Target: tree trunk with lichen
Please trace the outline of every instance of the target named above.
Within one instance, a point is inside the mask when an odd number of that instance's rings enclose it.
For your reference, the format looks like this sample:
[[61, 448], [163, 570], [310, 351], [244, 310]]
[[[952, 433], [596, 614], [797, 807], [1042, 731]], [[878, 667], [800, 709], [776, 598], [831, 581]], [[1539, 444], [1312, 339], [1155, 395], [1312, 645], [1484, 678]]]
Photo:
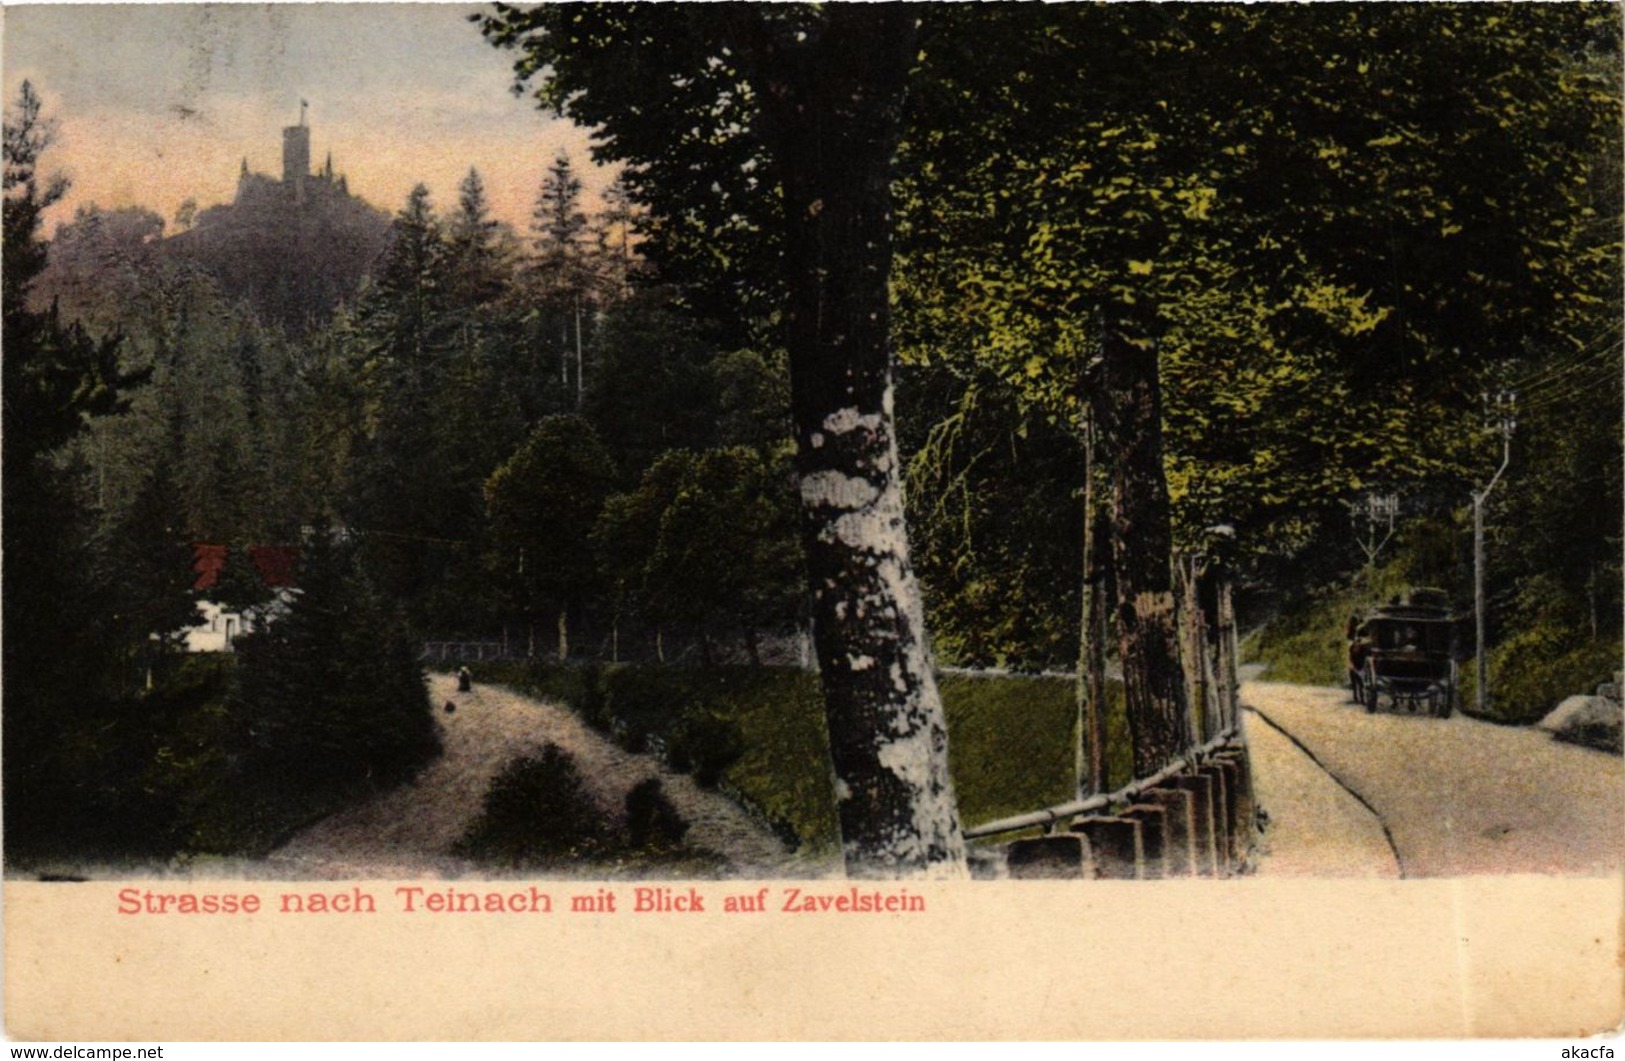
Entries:
[[1103, 341], [1103, 360], [1100, 383], [1091, 392], [1092, 408], [1108, 451], [1112, 454], [1112, 558], [1117, 587], [1116, 616], [1126, 711], [1132, 739], [1135, 777], [1148, 776], [1191, 747], [1188, 692], [1179, 650], [1178, 615], [1171, 568], [1172, 536], [1171, 509], [1163, 464], [1158, 357], [1154, 338], [1131, 321], [1119, 319], [1108, 324]]
[[915, 15], [900, 5], [832, 5], [819, 16], [814, 31], [788, 38], [753, 20], [740, 37], [761, 95], [765, 135], [784, 176], [785, 257], [790, 295], [787, 329], [800, 488], [815, 648], [822, 680], [846, 867], [855, 877], [964, 876], [966, 854], [948, 769], [946, 727], [927, 643], [919, 589], [910, 563], [891, 399], [888, 286], [891, 257], [890, 167], [900, 132], [904, 81], [914, 53]]

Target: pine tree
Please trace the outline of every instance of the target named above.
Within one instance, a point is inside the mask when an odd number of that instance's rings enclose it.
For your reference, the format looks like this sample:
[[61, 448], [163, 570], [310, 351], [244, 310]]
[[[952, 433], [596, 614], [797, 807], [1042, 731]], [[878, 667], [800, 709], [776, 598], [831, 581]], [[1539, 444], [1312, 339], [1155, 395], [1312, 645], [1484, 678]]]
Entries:
[[183, 647], [185, 630], [200, 621], [194, 594], [193, 546], [183, 524], [184, 515], [171, 470], [165, 463], [154, 467], [119, 526], [105, 545], [100, 580], [108, 600], [113, 604], [119, 643], [140, 668], [140, 683], [150, 686], [161, 675], [170, 656]]
[[458, 490], [438, 440], [437, 421], [456, 361], [459, 330], [448, 287], [449, 257], [442, 225], [431, 206], [427, 188], [417, 185], [393, 223], [391, 247], [378, 267], [376, 282], [360, 303], [347, 357], [361, 377], [362, 424], [348, 488], [339, 505], [347, 523], [362, 536], [365, 567], [383, 593], [407, 606], [414, 620], [425, 621], [425, 609], [460, 539]]
[[239, 682], [232, 707], [236, 735], [232, 747], [243, 804], [284, 820], [362, 789], [405, 782], [440, 750], [416, 648], [399, 617], [374, 590], [347, 550], [316, 534], [305, 544], [298, 589], [286, 613], [238, 642]]
[[589, 221], [580, 206], [582, 185], [566, 152], [560, 151], [544, 177], [532, 217], [533, 249], [531, 272], [536, 294], [560, 336], [560, 382], [567, 388], [574, 383], [574, 408], [581, 409], [585, 394], [585, 344], [582, 331], [584, 315], [590, 316], [594, 285], [593, 264], [588, 256], [585, 241]]
[[0, 436], [5, 471], [1, 531], [5, 559], [4, 658], [5, 827], [12, 850], [44, 839], [61, 839], [84, 830], [94, 776], [86, 755], [108, 720], [108, 697], [118, 669], [119, 646], [103, 636], [117, 619], [89, 576], [96, 566], [88, 535], [90, 521], [53, 457], [83, 430], [87, 417], [114, 415], [127, 408], [129, 391], [147, 376], [120, 370], [118, 336], [95, 342], [80, 327], [64, 323], [55, 308], [39, 312], [28, 305], [31, 290], [46, 262], [47, 249], [39, 234], [42, 213], [67, 191], [63, 178], [41, 179], [38, 167], [54, 132], [30, 83], [25, 81], [3, 127], [3, 236], [0, 240], [0, 303], [4, 412]]
[[500, 300], [507, 288], [510, 275], [509, 250], [503, 243], [503, 224], [492, 217], [483, 181], [477, 169], [471, 169], [459, 186], [458, 205], [447, 225], [446, 247], [450, 277], [450, 293], [453, 304], [465, 313], [488, 307]]
[[584, 244], [588, 221], [580, 203], [583, 188], [581, 180], [576, 176], [568, 153], [560, 151], [545, 174], [532, 216], [532, 226], [534, 255], [533, 268], [544, 292], [555, 295], [578, 295], [584, 286]]

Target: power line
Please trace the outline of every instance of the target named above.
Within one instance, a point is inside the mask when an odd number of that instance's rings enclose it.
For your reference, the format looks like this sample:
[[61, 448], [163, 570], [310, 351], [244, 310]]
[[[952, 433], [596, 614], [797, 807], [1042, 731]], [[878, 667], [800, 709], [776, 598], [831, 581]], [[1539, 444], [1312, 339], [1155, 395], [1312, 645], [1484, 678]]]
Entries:
[[1574, 376], [1561, 386], [1549, 389], [1526, 401], [1523, 407], [1528, 411], [1545, 411], [1578, 402], [1605, 385], [1619, 382], [1620, 374], [1618, 370], [1606, 365], [1601, 365], [1584, 373]]
[[1517, 380], [1510, 382], [1509, 386], [1522, 390], [1538, 388], [1548, 381], [1578, 366], [1614, 353], [1622, 346], [1618, 338], [1625, 322], [1613, 321], [1595, 339], [1613, 339], [1605, 344], [1589, 350], [1582, 350], [1556, 363], [1548, 362], [1528, 372]]
[[1543, 390], [1565, 387], [1573, 377], [1601, 368], [1616, 367], [1619, 363], [1616, 355], [1622, 346], [1616, 342], [1610, 347], [1596, 352], [1584, 358], [1567, 364], [1529, 383], [1514, 385], [1516, 389], [1525, 393], [1538, 393]]

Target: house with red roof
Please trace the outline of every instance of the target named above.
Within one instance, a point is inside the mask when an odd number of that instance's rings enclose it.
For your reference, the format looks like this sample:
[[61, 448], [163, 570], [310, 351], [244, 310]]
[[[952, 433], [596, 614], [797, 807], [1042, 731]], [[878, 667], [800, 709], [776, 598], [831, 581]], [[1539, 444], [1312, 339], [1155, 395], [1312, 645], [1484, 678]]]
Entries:
[[229, 546], [194, 542], [194, 590], [199, 596], [197, 607], [202, 617], [201, 624], [188, 629], [184, 635], [187, 652], [229, 652], [235, 639], [274, 619], [285, 611], [296, 591], [300, 549], [296, 546], [249, 546], [244, 551], [259, 579], [270, 592], [268, 603], [249, 609], [237, 609], [208, 598], [208, 593], [219, 585], [231, 556]]

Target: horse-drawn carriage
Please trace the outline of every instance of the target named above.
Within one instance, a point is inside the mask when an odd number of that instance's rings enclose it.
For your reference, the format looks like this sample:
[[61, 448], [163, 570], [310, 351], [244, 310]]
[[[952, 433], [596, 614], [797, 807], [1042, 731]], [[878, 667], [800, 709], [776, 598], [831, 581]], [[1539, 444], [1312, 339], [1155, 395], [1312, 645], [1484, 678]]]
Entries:
[[1348, 630], [1350, 687], [1355, 700], [1374, 713], [1384, 695], [1395, 708], [1407, 707], [1414, 713], [1424, 709], [1440, 718], [1448, 718], [1457, 706], [1459, 690], [1456, 645], [1457, 618], [1452, 613], [1447, 595], [1441, 590], [1417, 589], [1371, 610], [1365, 617], [1351, 617]]

